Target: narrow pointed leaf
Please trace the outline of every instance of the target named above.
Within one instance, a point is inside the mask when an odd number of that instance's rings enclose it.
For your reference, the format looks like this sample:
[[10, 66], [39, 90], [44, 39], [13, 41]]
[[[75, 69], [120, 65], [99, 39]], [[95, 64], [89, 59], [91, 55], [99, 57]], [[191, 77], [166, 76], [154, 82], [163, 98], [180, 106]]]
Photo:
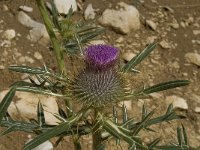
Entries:
[[156, 139], [149, 144], [148, 143], [149, 149], [150, 149], [154, 148], [160, 141], [160, 139], [158, 138]]
[[183, 125], [182, 123], [183, 136], [184, 138], [184, 144], [187, 145], [188, 145], [187, 134], [184, 126]]
[[0, 104], [0, 124], [2, 120], [5, 115], [10, 104], [15, 94], [16, 89], [15, 88], [14, 86], [13, 89], [12, 87], [8, 93], [7, 93], [3, 99]]
[[130, 60], [122, 69], [123, 72], [127, 72], [129, 71], [137, 65], [149, 54], [153, 51], [156, 46], [156, 43], [153, 43], [149, 45], [142, 51], [137, 55]]
[[25, 145], [24, 150], [28, 150], [32, 149], [36, 147], [47, 140], [51, 139], [53, 137], [57, 136], [62, 133], [67, 131], [70, 130], [71, 126], [76, 122], [77, 122], [77, 121], [82, 115], [82, 113], [76, 116], [72, 116], [74, 117], [69, 118], [68, 122], [65, 122], [55, 127], [47, 132], [45, 132], [41, 134], [31, 141]]
[[41, 127], [46, 124], [45, 123], [44, 111], [43, 107], [40, 101], [38, 103], [37, 110], [38, 122], [40, 127]]
[[168, 89], [177, 88], [175, 87], [185, 86], [189, 84], [189, 81], [187, 80], [178, 80], [174, 81], [171, 81], [155, 85], [144, 90], [143, 92], [144, 94], [148, 94], [156, 92], [163, 91]]
[[54, 96], [61, 97], [64, 96], [56, 93], [50, 92], [52, 91], [41, 89], [43, 88], [35, 87], [23, 86], [21, 87], [16, 87], [16, 90], [19, 91], [29, 92], [38, 94], [49, 95]]
[[43, 74], [47, 72], [45, 69], [37, 67], [22, 66], [11, 66], [10, 65], [9, 70], [22, 73], [37, 74]]
[[183, 142], [182, 144], [182, 132], [180, 127], [177, 127], [177, 136], [179, 145], [182, 146]]

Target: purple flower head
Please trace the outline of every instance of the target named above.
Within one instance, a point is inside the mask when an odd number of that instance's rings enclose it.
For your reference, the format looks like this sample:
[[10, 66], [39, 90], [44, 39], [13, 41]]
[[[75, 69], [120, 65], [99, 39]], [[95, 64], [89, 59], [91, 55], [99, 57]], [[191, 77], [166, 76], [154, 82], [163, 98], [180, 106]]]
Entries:
[[114, 65], [118, 57], [119, 51], [118, 49], [107, 45], [99, 44], [100, 45], [95, 45], [89, 46], [86, 50], [86, 61], [89, 65], [89, 67], [91, 67], [95, 69], [102, 70], [107, 69]]

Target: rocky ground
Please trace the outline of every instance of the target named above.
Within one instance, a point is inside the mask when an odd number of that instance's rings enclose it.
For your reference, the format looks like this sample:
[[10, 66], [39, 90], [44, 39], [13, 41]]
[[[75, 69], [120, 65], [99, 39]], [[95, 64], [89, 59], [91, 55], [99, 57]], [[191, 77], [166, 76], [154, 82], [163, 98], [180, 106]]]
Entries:
[[[164, 113], [168, 105], [172, 102], [177, 112], [188, 117], [184, 120], [174, 121], [170, 123], [166, 123], [156, 126], [158, 132], [154, 133], [149, 132], [140, 134], [146, 142], [150, 141], [156, 137], [161, 137], [163, 142], [175, 141], [176, 137], [176, 129], [177, 125], [184, 124], [188, 134], [190, 145], [196, 147], [200, 146], [200, 90], [199, 86], [200, 78], [200, 0], [150, 0], [146, 1], [138, 0], [103, 0], [100, 2], [97, 0], [77, 0], [77, 3], [74, 2], [73, 7], [77, 18], [88, 19], [93, 19], [98, 16], [96, 23], [103, 26], [108, 30], [95, 42], [106, 43], [118, 47], [121, 51], [121, 60], [128, 61], [150, 43], [157, 42], [158, 44], [155, 51], [138, 67], [141, 72], [141, 74], [130, 78], [133, 88], [144, 85], [152, 85], [164, 81], [179, 79], [188, 79], [191, 83], [189, 86], [154, 94], [149, 99], [126, 103], [130, 113], [138, 119], [139, 114], [144, 103], [150, 111], [156, 109], [156, 115]], [[5, 91], [0, 93], [0, 101], [6, 90], [14, 81], [27, 79], [27, 76], [11, 72], [6, 69], [11, 65], [17, 65], [42, 66], [44, 63], [54, 69], [56, 65], [53, 53], [49, 51], [49, 39], [34, 1], [16, 0], [9, 1], [0, 1], [0, 74], [0, 91]], [[24, 95], [20, 93], [17, 96], [19, 100], [8, 110], [15, 116], [27, 120], [36, 115], [34, 111], [39, 98], [32, 99], [33, 95], [30, 94]], [[26, 141], [33, 136], [20, 132], [16, 132], [0, 137], [0, 150], [20, 150]], [[60, 150], [67, 146], [68, 150], [74, 146], [70, 144], [70, 139], [65, 139], [56, 149]], [[84, 137], [85, 143], [83, 143], [85, 149], [90, 149], [91, 145], [91, 141], [90, 137]], [[56, 99], [52, 99], [51, 104], [47, 105], [47, 109], [57, 111], [57, 107], [52, 108]], [[20, 111], [30, 107], [33, 113]], [[59, 8], [60, 12], [63, 13], [63, 8]], [[22, 99], [28, 99], [25, 103]], [[110, 145], [108, 149], [114, 149]], [[24, 5], [29, 7], [21, 7]]]

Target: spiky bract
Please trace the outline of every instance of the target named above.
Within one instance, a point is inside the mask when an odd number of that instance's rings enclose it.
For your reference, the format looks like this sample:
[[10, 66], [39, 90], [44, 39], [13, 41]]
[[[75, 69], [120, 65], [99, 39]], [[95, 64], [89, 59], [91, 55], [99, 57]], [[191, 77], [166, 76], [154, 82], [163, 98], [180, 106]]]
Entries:
[[73, 89], [72, 89], [75, 99], [87, 106], [98, 107], [108, 106], [114, 102], [116, 102], [120, 99], [124, 92], [123, 93], [124, 88], [123, 81], [120, 75], [114, 70], [100, 71], [100, 72], [88, 70], [84, 70], [77, 76], [73, 83]]

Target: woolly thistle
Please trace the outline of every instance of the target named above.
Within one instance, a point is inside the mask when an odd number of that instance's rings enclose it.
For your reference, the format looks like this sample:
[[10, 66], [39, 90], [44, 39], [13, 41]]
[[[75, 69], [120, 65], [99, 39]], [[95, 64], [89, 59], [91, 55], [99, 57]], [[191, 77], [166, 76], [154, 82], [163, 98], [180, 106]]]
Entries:
[[98, 107], [108, 106], [114, 102], [117, 102], [124, 92], [124, 85], [123, 80], [121, 76], [117, 71], [115, 66], [118, 58], [119, 50], [116, 48], [107, 45], [103, 45], [99, 44], [101, 45], [93, 45], [89, 47], [85, 50], [85, 56], [86, 68], [77, 75], [73, 82], [72, 87], [73, 95], [76, 100], [83, 103], [83, 104], [87, 106]]

